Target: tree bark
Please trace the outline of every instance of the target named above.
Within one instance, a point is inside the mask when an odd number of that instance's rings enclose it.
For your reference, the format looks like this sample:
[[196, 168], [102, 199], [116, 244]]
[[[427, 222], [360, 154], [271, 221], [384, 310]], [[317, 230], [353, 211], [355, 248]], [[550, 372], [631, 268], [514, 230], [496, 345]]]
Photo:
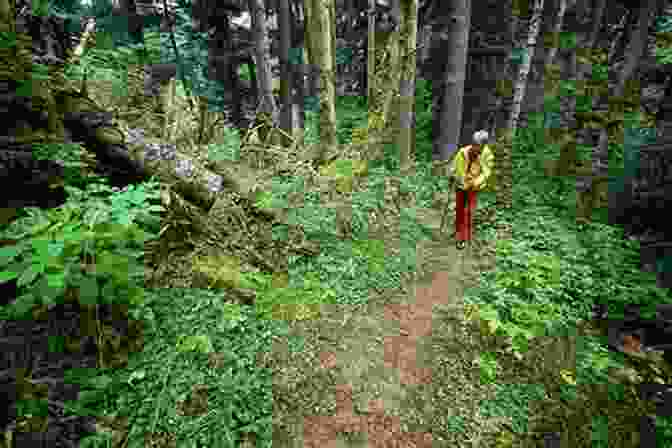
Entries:
[[492, 124], [491, 133], [505, 134], [506, 119], [508, 119], [507, 113], [510, 109], [511, 104], [513, 77], [511, 70], [512, 65], [508, 56], [512, 54], [517, 42], [516, 37], [520, 20], [521, 11], [517, 5], [517, 0], [510, 0], [511, 10], [512, 14], [508, 23], [508, 41], [505, 50], [507, 56], [505, 59], [504, 65], [501, 71], [503, 75], [499, 75], [497, 79], [497, 85], [495, 91], [496, 100], [494, 109], [496, 109], [495, 118]]
[[559, 40], [560, 34], [562, 30], [564, 20], [564, 16], [567, 8], [567, 0], [559, 0], [559, 5], [558, 10], [554, 24], [552, 34], [552, 43], [546, 56], [544, 62], [544, 67], [550, 66], [553, 62], [557, 54], [560, 43]]
[[629, 16], [629, 12], [622, 17], [618, 27], [620, 28], [618, 33], [612, 42], [608, 55], [608, 61], [613, 61], [620, 43], [625, 33], [625, 28], [626, 30], [627, 23]]
[[534, 8], [529, 27], [527, 45], [527, 55], [520, 67], [514, 89], [513, 102], [510, 116], [505, 130], [506, 134], [502, 145], [498, 147], [499, 150], [497, 156], [499, 167], [497, 185], [497, 198], [498, 206], [508, 209], [512, 207], [512, 185], [513, 181], [512, 168], [512, 143], [517, 129], [521, 106], [522, 101], [524, 97], [527, 83], [527, 79], [536, 46], [537, 39], [542, 18], [544, 0], [536, 0], [534, 4]]
[[400, 158], [400, 166], [404, 171], [409, 167], [414, 146], [415, 133], [413, 127], [413, 120], [415, 97], [416, 56], [417, 34], [417, 21], [418, 5], [417, 0], [402, 0], [401, 7], [401, 30], [400, 34], [401, 40], [401, 77], [399, 89], [399, 123], [397, 127], [399, 134], [398, 143]]
[[331, 65], [333, 70], [333, 75], [334, 89], [337, 85], [337, 81], [336, 46], [336, 19], [335, 0], [328, 1], [328, 9], [329, 15], [328, 19], [330, 26], [330, 38], [329, 42], [332, 61]]
[[318, 160], [322, 161], [329, 149], [337, 144], [336, 135], [335, 94], [334, 83], [335, 69], [334, 65], [335, 59], [333, 53], [334, 45], [333, 40], [335, 23], [331, 21], [332, 15], [330, 11], [333, 6], [333, 0], [311, 0], [304, 3], [306, 18], [306, 29], [312, 39], [310, 56], [311, 62], [316, 61], [319, 66], [319, 79], [320, 115], [319, 130], [320, 138]]
[[292, 47], [294, 52], [301, 52], [301, 56], [298, 60], [294, 60], [291, 66], [293, 73], [293, 87], [296, 91], [296, 95], [293, 100], [294, 103], [297, 107], [297, 123], [294, 124], [299, 128], [298, 132], [303, 139], [303, 132], [305, 124], [305, 99], [308, 95], [306, 87], [306, 81], [305, 46], [304, 41], [305, 33], [303, 27], [305, 26], [299, 18], [299, 11], [293, 11], [301, 7], [290, 1], [290, 5], [294, 5], [294, 9], [290, 9], [290, 13], [292, 28]]
[[368, 37], [367, 60], [367, 95], [369, 106], [369, 116], [373, 112], [372, 107], [372, 102], [374, 89], [375, 61], [375, 12], [376, 0], [369, 0], [368, 21]]
[[288, 0], [279, 0], [279, 21], [280, 43], [279, 51], [280, 73], [280, 93], [282, 105], [280, 120], [281, 128], [285, 134], [281, 139], [284, 147], [289, 147], [292, 143], [290, 137], [293, 136], [293, 127], [294, 127], [292, 110], [293, 104], [291, 92], [292, 80], [292, 74], [289, 63], [290, 40], [291, 28]]
[[595, 45], [600, 30], [601, 30], [604, 14], [606, 7], [606, 0], [596, 0], [592, 15], [592, 21], [593, 27], [589, 36], [589, 39], [586, 45], [591, 48]]
[[471, 9], [471, 0], [454, 0], [445, 3], [445, 8], [441, 14], [442, 20], [441, 47], [447, 56], [442, 80], [443, 84], [442, 92], [439, 134], [435, 141], [436, 148], [433, 153], [440, 155], [440, 160], [449, 160], [457, 151], [461, 132], [464, 87], [468, 49]]
[[303, 3], [304, 23], [304, 32], [305, 34], [304, 41], [306, 69], [306, 73], [308, 78], [308, 85], [309, 95], [312, 97], [319, 97], [320, 81], [319, 83], [320, 73], [319, 64], [316, 56], [318, 52], [314, 39], [310, 37], [311, 35], [311, 25], [312, 21], [311, 16], [311, 12], [313, 9], [313, 5], [307, 1]]
[[[264, 0], [249, 0], [249, 4], [255, 47], [255, 64], [257, 73], [258, 87], [260, 102], [258, 109], [266, 118], [272, 120], [272, 123], [277, 123], [277, 108], [272, 91], [272, 77], [268, 60], [268, 55], [270, 55], [270, 42], [266, 28]], [[264, 142], [270, 129], [262, 127], [259, 133], [259, 138]]]

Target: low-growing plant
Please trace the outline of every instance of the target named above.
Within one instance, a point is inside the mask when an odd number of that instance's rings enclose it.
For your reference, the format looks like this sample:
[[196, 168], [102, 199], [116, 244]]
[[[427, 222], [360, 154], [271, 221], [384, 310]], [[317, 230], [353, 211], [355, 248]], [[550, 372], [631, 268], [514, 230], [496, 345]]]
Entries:
[[334, 304], [336, 295], [334, 291], [322, 286], [318, 275], [314, 273], [305, 273], [302, 280], [299, 284], [288, 285], [284, 287], [277, 287], [273, 285], [272, 276], [268, 274], [248, 273], [242, 275], [241, 283], [244, 287], [256, 290], [258, 295], [255, 301], [255, 308], [259, 317], [287, 320], [303, 320], [315, 318], [319, 313], [319, 305], [324, 304]]
[[[59, 208], [48, 210], [33, 209], [28, 219], [18, 219], [7, 230], [7, 236], [16, 240], [17, 244], [0, 248], [0, 281], [17, 279], [20, 295], [14, 303], [2, 310], [11, 317], [22, 317], [36, 305], [51, 304], [63, 299], [67, 288], [76, 288], [81, 303], [94, 304], [99, 301], [112, 303], [120, 300], [125, 303], [135, 304], [142, 300], [144, 273], [142, 258], [144, 254], [144, 244], [157, 229], [159, 221], [155, 213], [164, 209], [158, 205], [149, 205], [146, 201], [151, 198], [158, 199], [158, 192], [153, 192], [151, 183], [136, 187], [130, 187], [117, 193], [108, 187], [93, 185], [85, 192], [72, 187], [66, 187], [73, 199]], [[85, 200], [86, 192], [96, 193], [102, 190], [112, 193], [105, 199], [92, 195], [93, 199]]]

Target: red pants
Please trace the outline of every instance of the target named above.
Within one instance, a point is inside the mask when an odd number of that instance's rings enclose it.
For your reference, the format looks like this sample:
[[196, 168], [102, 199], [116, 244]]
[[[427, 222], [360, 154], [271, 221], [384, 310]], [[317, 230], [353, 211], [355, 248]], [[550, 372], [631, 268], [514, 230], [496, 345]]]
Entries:
[[457, 241], [470, 241], [472, 238], [472, 221], [473, 213], [476, 207], [476, 195], [477, 191], [465, 191], [458, 188], [456, 191], [456, 204], [455, 209], [456, 213], [455, 228], [456, 231], [455, 236]]

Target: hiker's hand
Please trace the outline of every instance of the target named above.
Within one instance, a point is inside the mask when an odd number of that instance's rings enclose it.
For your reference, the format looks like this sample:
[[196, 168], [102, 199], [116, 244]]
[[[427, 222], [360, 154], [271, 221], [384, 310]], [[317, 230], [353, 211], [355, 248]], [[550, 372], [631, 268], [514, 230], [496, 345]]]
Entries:
[[464, 186], [465, 190], [470, 190], [473, 186], [473, 181], [471, 177], [470, 176], [466, 176], [464, 180]]

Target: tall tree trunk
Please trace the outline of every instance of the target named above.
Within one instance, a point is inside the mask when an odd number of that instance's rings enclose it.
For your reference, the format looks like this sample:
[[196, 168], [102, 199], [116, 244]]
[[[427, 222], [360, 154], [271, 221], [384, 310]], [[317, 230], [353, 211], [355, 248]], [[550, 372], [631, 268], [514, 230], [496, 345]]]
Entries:
[[289, 4], [289, 0], [279, 0], [279, 9], [278, 13], [280, 40], [279, 52], [280, 74], [280, 93], [282, 105], [280, 116], [280, 120], [281, 128], [285, 134], [281, 140], [283, 145], [287, 147], [291, 145], [290, 137], [294, 134], [293, 131], [294, 123], [292, 122], [294, 114], [292, 112], [293, 104], [291, 92], [292, 80], [292, 74], [289, 63], [290, 39], [291, 29], [292, 25], [290, 21]]
[[624, 37], [627, 24], [630, 14], [628, 11], [621, 19], [618, 26], [619, 30], [618, 33], [613, 40], [608, 54], [607, 61], [613, 61], [622, 38]]
[[[577, 176], [577, 221], [582, 222], [590, 221], [597, 194], [596, 180], [608, 178], [608, 162], [609, 156], [608, 147], [609, 137], [605, 126], [600, 132], [599, 143], [594, 147], [592, 157], [592, 176]], [[656, 6], [656, 0], [646, 0], [639, 11], [638, 22], [638, 28], [632, 34], [632, 38], [626, 56], [626, 63], [618, 75], [618, 81], [613, 91], [609, 93], [609, 98], [622, 98], [626, 92], [628, 85], [636, 71], [646, 47], [651, 16]], [[623, 140], [621, 135], [618, 140]]]
[[[387, 128], [395, 125], [390, 119], [393, 113], [396, 113], [392, 109], [392, 103], [398, 94], [399, 84], [401, 77], [400, 50], [401, 0], [390, 0], [391, 12], [390, 17], [393, 23], [393, 27], [387, 36], [384, 46], [380, 46], [380, 51], [378, 57], [384, 58], [376, 63], [379, 68], [376, 75], [378, 79], [378, 90], [376, 94], [377, 99], [382, 112], [382, 116]], [[382, 63], [383, 59], [388, 63]]]
[[589, 36], [589, 39], [586, 46], [593, 47], [597, 40], [599, 33], [601, 29], [605, 10], [607, 2], [606, 0], [596, 0], [593, 10], [592, 17], [592, 21], [593, 27]]
[[399, 85], [401, 74], [401, 69], [399, 55], [399, 36], [401, 17], [400, 0], [394, 0], [390, 2], [391, 10], [390, 19], [392, 28], [382, 29], [379, 25], [375, 31], [374, 56], [375, 71], [373, 75], [371, 95], [368, 99], [368, 109], [369, 113], [367, 130], [368, 134], [369, 147], [368, 158], [375, 159], [382, 156], [382, 150], [385, 145], [395, 143], [396, 131], [392, 128], [397, 125], [395, 121], [396, 115], [396, 107], [392, 107], [393, 102], [399, 94]]
[[518, 74], [514, 88], [513, 101], [511, 112], [505, 131], [504, 139], [498, 147], [497, 156], [497, 163], [499, 167], [497, 183], [496, 200], [499, 208], [508, 209], [512, 208], [512, 185], [513, 181], [512, 168], [512, 146], [517, 129], [521, 106], [525, 93], [528, 75], [536, 46], [537, 39], [542, 18], [544, 0], [535, 0], [534, 8], [529, 27], [527, 43], [527, 56], [519, 68]]
[[434, 152], [439, 155], [442, 160], [449, 160], [457, 151], [460, 138], [462, 119], [463, 100], [470, 26], [471, 8], [471, 0], [453, 0], [441, 5], [442, 12], [440, 21], [443, 29], [441, 35], [441, 45], [447, 55], [443, 76], [441, 110], [439, 134], [434, 144], [438, 146]]
[[337, 28], [336, 25], [336, 21], [335, 0], [327, 2], [328, 6], [329, 18], [328, 18], [330, 26], [330, 50], [332, 59], [332, 63], [334, 80], [334, 89], [337, 84], [337, 80], [336, 73], [337, 75], [336, 54], [336, 32]]
[[552, 64], [557, 54], [560, 43], [559, 40], [563, 25], [565, 13], [567, 8], [567, 0], [559, 0], [559, 4], [558, 11], [556, 15], [556, 19], [553, 26], [552, 37], [552, 43], [546, 56], [544, 62], [544, 67], [548, 67]]
[[[249, 0], [249, 4], [253, 33], [253, 37], [255, 44], [255, 64], [257, 73], [258, 87], [260, 102], [257, 110], [263, 114], [263, 119], [272, 120], [273, 123], [277, 123], [277, 108], [272, 91], [272, 76], [269, 65], [270, 43], [266, 27], [265, 12], [265, 6], [262, 0]], [[262, 141], [266, 139], [269, 129], [262, 127], [259, 132], [259, 136]]]
[[369, 117], [370, 119], [373, 112], [373, 100], [374, 90], [375, 60], [375, 14], [376, 0], [369, 0], [368, 19], [368, 34], [367, 57], [367, 92]]
[[410, 165], [412, 151], [414, 150], [414, 143], [415, 133], [413, 127], [413, 120], [415, 96], [416, 55], [417, 33], [417, 21], [418, 5], [417, 0], [401, 0], [401, 29], [400, 33], [401, 65], [401, 72], [399, 104], [398, 144], [400, 157], [400, 168], [405, 171]]
[[305, 78], [306, 72], [304, 40], [305, 34], [303, 24], [299, 18], [300, 14], [299, 11], [293, 11], [301, 8], [293, 2], [289, 4], [296, 6], [290, 12], [292, 28], [292, 46], [294, 54], [301, 52], [301, 57], [292, 61], [291, 67], [293, 71], [293, 88], [297, 91], [293, 101], [297, 108], [297, 121], [294, 125], [298, 127], [299, 138], [303, 139], [303, 133], [305, 122], [305, 100], [307, 93]]
[[304, 51], [305, 73], [307, 77], [308, 90], [311, 97], [317, 97], [319, 94], [319, 65], [316, 61], [316, 53], [314, 40], [310, 36], [310, 28], [309, 23], [311, 23], [310, 14], [312, 7], [308, 2], [303, 2], [304, 28]]
[[305, 25], [307, 34], [306, 41], [306, 47], [310, 47], [309, 56], [311, 64], [317, 64], [319, 71], [319, 87], [320, 107], [319, 134], [320, 138], [319, 149], [317, 156], [318, 161], [323, 161], [329, 148], [337, 145], [336, 133], [335, 96], [334, 79], [335, 73], [333, 49], [335, 44], [332, 39], [334, 35], [332, 29], [336, 25], [330, 20], [332, 16], [330, 11], [334, 0], [308, 0], [304, 3]]
[[[503, 135], [508, 117], [507, 111], [509, 111], [511, 106], [512, 94], [513, 74], [511, 73], [512, 65], [509, 58], [506, 58], [502, 71], [503, 75], [497, 79], [497, 86], [495, 90], [496, 100], [495, 110], [497, 111], [493, 125], [493, 131]], [[517, 42], [516, 37], [519, 25], [521, 12], [519, 5], [519, 0], [510, 0], [511, 12], [512, 13], [508, 23], [508, 37], [507, 41], [508, 53], [511, 54], [516, 46]]]

